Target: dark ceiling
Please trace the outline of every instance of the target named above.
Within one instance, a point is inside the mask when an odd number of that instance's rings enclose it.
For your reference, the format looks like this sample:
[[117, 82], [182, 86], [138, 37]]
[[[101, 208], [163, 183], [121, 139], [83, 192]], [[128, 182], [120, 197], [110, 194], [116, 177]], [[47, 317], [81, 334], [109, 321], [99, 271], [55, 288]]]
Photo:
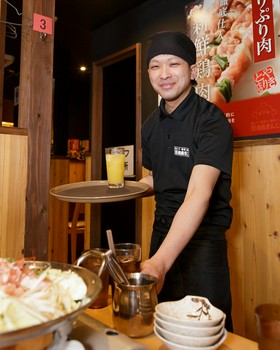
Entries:
[[59, 18], [60, 15], [64, 20], [66, 18], [68, 22], [72, 27], [75, 23], [79, 25], [83, 25], [84, 29], [90, 31], [95, 29], [114, 19], [115, 18], [147, 1], [148, 0], [56, 0], [56, 14]]
[[[57, 19], [55, 26], [55, 55], [58, 47], [68, 52], [71, 66], [74, 67], [81, 64], [90, 64], [90, 46], [91, 48], [90, 35], [91, 31], [111, 21], [122, 14], [129, 11], [145, 2], [150, 0], [56, 0], [55, 11], [55, 15]], [[20, 38], [21, 34], [20, 27], [16, 25], [17, 35], [16, 39], [9, 37], [6, 38], [6, 53], [15, 56], [16, 60], [11, 68], [18, 72], [19, 66]], [[21, 17], [17, 13], [21, 13], [22, 9], [22, 0], [10, 0], [7, 6], [7, 20], [16, 23], [21, 23]]]
[[91, 44], [90, 39], [90, 32], [111, 21], [115, 18], [135, 8], [148, 0], [56, 0], [56, 9], [55, 13], [57, 20], [55, 27], [55, 37], [56, 47], [60, 46], [66, 48], [71, 56], [71, 65], [76, 67], [81, 64], [90, 64], [89, 58], [90, 56], [90, 48]]

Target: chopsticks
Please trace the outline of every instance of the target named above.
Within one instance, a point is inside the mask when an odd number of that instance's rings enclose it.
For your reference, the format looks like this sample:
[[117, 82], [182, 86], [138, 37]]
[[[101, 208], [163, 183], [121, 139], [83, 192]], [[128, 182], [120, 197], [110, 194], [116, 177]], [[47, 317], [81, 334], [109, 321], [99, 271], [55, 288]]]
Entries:
[[109, 249], [111, 250], [114, 255], [115, 255], [115, 248], [113, 239], [112, 232], [111, 230], [106, 230], [108, 245], [109, 245]]

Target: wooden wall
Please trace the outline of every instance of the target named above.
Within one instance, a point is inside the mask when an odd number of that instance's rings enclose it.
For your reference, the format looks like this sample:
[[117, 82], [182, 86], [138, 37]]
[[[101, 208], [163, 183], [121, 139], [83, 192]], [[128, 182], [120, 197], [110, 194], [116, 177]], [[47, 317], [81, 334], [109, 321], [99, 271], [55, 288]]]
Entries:
[[[256, 306], [262, 303], [280, 303], [280, 295], [279, 291], [280, 281], [280, 185], [279, 177], [280, 171], [280, 140], [275, 139], [269, 144], [247, 144], [236, 142], [234, 154], [232, 186], [232, 203], [234, 214], [231, 229], [227, 232], [228, 246], [228, 253], [231, 276], [231, 284], [233, 303], [232, 311], [235, 333], [256, 340], [255, 329], [254, 310]], [[143, 234], [142, 238], [143, 252], [143, 258], [147, 258], [154, 210], [154, 201], [152, 197], [143, 199]]]
[[21, 258], [23, 255], [25, 228], [26, 191], [27, 177], [27, 150], [28, 138], [26, 132], [21, 133], [21, 130], [16, 130], [17, 134], [13, 130], [13, 134], [7, 133], [7, 128], [0, 127], [0, 257], [11, 257], [17, 259]]
[[[70, 217], [69, 208], [69, 203], [58, 199], [51, 195], [50, 196], [48, 242], [48, 260], [52, 261], [68, 263], [68, 222]], [[91, 158], [87, 156], [85, 161], [73, 161], [63, 157], [51, 159], [50, 168], [50, 188], [70, 183], [78, 182], [90, 179]], [[84, 249], [89, 249], [90, 245], [90, 204], [85, 204], [85, 222]]]
[[232, 191], [233, 195], [232, 202], [234, 213], [232, 226], [228, 234], [229, 258], [231, 276], [233, 303], [233, 313], [234, 325], [236, 333], [255, 340], [254, 308], [261, 303], [280, 303], [280, 295], [279, 291], [280, 281], [280, 186], [279, 178], [280, 170], [280, 144], [273, 144], [279, 140], [275, 139], [272, 144], [262, 145], [255, 144], [235, 149], [234, 155]]

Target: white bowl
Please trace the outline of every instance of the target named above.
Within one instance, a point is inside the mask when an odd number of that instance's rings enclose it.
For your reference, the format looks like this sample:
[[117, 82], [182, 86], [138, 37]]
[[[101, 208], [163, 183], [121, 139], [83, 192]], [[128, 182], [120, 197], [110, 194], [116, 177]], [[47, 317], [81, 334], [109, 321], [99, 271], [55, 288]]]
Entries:
[[166, 302], [160, 303], [156, 305], [155, 310], [158, 316], [162, 319], [166, 321], [186, 326], [199, 327], [212, 327], [217, 325], [221, 322], [224, 317], [224, 313], [219, 309], [215, 307], [211, 304], [207, 298], [198, 296], [187, 296], [182, 299], [177, 301]]
[[227, 332], [224, 328], [223, 334], [218, 342], [210, 346], [203, 347], [199, 347], [189, 346], [177, 344], [168, 340], [162, 336], [158, 330], [158, 329], [155, 325], [154, 330], [154, 331], [156, 335], [165, 345], [168, 349], [173, 350], [216, 350], [225, 340], [227, 336]]
[[182, 335], [205, 337], [214, 335], [220, 332], [221, 329], [224, 328], [225, 322], [225, 315], [221, 322], [217, 325], [212, 327], [194, 327], [181, 325], [166, 321], [162, 319], [158, 316], [157, 312], [154, 313], [155, 324], [159, 325], [162, 328], [168, 331], [176, 333]]
[[220, 332], [215, 335], [214, 335], [207, 337], [199, 337], [189, 336], [177, 334], [178, 333], [168, 331], [160, 327], [159, 325], [155, 324], [155, 328], [158, 334], [159, 334], [165, 338], [165, 339], [170, 341], [174, 343], [186, 346], [199, 347], [199, 348], [204, 347], [211, 346], [218, 342], [219, 340], [222, 336], [224, 332], [224, 328], [221, 329]]

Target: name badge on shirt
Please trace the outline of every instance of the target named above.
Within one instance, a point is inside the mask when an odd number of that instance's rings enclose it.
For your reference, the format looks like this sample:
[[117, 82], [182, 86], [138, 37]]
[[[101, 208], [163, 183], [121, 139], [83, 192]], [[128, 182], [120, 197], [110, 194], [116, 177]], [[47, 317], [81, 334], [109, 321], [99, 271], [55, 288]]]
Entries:
[[176, 156], [185, 157], [189, 158], [190, 154], [189, 156], [189, 148], [187, 147], [174, 146], [174, 155]]

